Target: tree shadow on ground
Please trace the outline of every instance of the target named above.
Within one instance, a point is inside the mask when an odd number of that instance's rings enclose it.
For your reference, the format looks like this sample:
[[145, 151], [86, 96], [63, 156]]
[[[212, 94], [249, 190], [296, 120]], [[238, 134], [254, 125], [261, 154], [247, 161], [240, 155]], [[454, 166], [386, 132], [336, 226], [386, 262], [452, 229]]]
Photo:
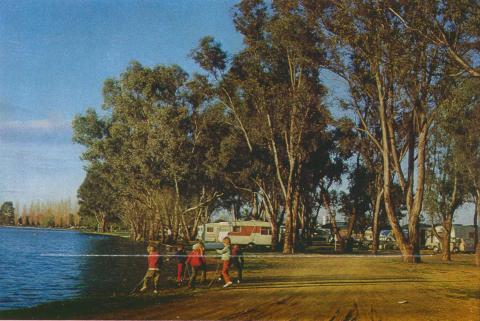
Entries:
[[[238, 285], [233, 286], [232, 289], [291, 289], [298, 288], [321, 287], [329, 287], [354, 286], [356, 285], [361, 286], [368, 285], [395, 286], [395, 284], [416, 283], [437, 283], [436, 281], [416, 278], [372, 278], [360, 279], [348, 278], [344, 279], [334, 278], [336, 279], [328, 278], [294, 277], [272, 277], [268, 278], [256, 278], [250, 279]], [[455, 282], [453, 281], [441, 281], [444, 282]]]

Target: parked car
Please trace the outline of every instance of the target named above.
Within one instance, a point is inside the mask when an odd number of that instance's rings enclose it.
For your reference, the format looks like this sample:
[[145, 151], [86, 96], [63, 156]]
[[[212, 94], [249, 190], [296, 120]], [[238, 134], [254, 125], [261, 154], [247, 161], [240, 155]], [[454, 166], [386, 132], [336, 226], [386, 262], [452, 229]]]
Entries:
[[332, 239], [332, 236], [330, 230], [326, 228], [318, 228], [314, 231], [313, 236], [313, 238], [315, 241], [328, 242]]

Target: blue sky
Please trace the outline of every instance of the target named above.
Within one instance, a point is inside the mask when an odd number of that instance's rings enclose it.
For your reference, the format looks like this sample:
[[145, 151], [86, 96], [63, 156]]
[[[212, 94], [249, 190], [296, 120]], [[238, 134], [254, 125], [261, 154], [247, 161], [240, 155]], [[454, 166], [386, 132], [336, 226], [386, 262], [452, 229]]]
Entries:
[[234, 32], [231, 16], [234, 1], [213, 0], [207, 1], [120, 1], [116, 0], [88, 1], [38, 1], [0, 0], [0, 202], [7, 200], [26, 202], [34, 200], [56, 200], [64, 198], [75, 198], [77, 189], [85, 176], [79, 158], [82, 148], [71, 143], [71, 120], [75, 114], [83, 113], [87, 107], [99, 108], [102, 102], [101, 91], [105, 78], [118, 76], [133, 59], [147, 65], [179, 63], [187, 71], [192, 72], [197, 68], [187, 56], [189, 52], [204, 35], [212, 35], [222, 42], [225, 49], [235, 51], [241, 47], [241, 37]]
[[[83, 113], [87, 107], [99, 108], [102, 102], [101, 91], [103, 82], [106, 78], [118, 76], [133, 59], [145, 65], [166, 64], [178, 64], [190, 73], [198, 69], [187, 56], [202, 36], [211, 35], [221, 42], [226, 51], [234, 52], [241, 48], [242, 38], [235, 32], [231, 18], [234, 1], [218, 0], [147, 1], [131, 0], [0, 0], [0, 202], [10, 200], [25, 203], [35, 200], [47, 201], [68, 198], [75, 199], [77, 189], [84, 177], [83, 165], [79, 158], [83, 148], [72, 143], [71, 121], [75, 114]], [[342, 94], [341, 85], [336, 78], [326, 72], [325, 80], [336, 96]], [[470, 224], [473, 210], [469, 208], [462, 211], [460, 222]]]

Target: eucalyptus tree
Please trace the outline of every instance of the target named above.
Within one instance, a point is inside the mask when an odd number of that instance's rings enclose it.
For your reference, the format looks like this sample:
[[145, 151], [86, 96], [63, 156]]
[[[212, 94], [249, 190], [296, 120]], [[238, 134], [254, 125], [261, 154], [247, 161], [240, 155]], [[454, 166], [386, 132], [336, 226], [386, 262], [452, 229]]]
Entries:
[[340, 192], [339, 199], [340, 210], [348, 220], [347, 229], [347, 233], [339, 240], [342, 242], [347, 242], [351, 239], [353, 231], [364, 233], [370, 223], [367, 219], [368, 213], [374, 211], [371, 207], [371, 196], [369, 193], [369, 184], [373, 179], [374, 174], [368, 171], [368, 169], [360, 163], [360, 157], [357, 155], [357, 162], [349, 172], [348, 177], [349, 184], [348, 185], [347, 191]]
[[178, 66], [156, 66], [152, 69], [133, 61], [119, 79], [108, 79], [104, 86], [104, 109], [106, 114], [103, 118], [88, 110], [85, 116], [79, 115], [74, 122], [75, 135], [73, 140], [88, 147], [82, 158], [93, 164], [98, 162], [107, 169], [107, 178], [118, 201], [122, 218], [131, 228], [132, 236], [138, 239], [153, 239], [157, 238], [175, 240], [180, 234], [189, 240], [193, 237], [199, 224], [208, 219], [209, 213], [208, 208], [220, 194], [221, 185], [205, 169], [205, 160], [214, 158], [211, 152], [216, 147], [202, 141], [208, 135], [222, 135], [221, 129], [214, 123], [210, 124], [205, 112], [209, 107], [207, 86], [201, 77], [191, 77]]
[[[450, 73], [447, 50], [435, 47], [431, 43], [407, 28], [389, 8], [394, 4], [397, 11], [409, 10], [422, 13], [423, 3], [409, 3], [366, 1], [341, 1], [322, 3], [314, 1], [303, 1], [309, 20], [326, 36], [331, 66], [331, 70], [353, 82], [357, 89], [370, 97], [372, 103], [353, 107], [361, 124], [360, 129], [365, 132], [381, 155], [383, 192], [386, 213], [405, 262], [420, 262], [418, 223], [422, 209], [426, 171], [425, 170], [429, 133], [437, 108], [449, 93], [449, 84], [447, 80]], [[395, 181], [400, 185], [408, 215], [408, 236], [403, 233], [395, 210], [392, 192]], [[422, 15], [418, 14], [411, 18], [418, 22], [422, 19]]]
[[117, 198], [112, 185], [110, 184], [106, 170], [101, 164], [95, 163], [87, 167], [86, 176], [84, 180], [78, 189], [77, 194], [79, 206], [80, 204], [79, 213], [80, 217], [83, 218], [91, 216], [96, 219], [98, 231], [103, 232], [108, 231], [111, 224], [119, 220], [119, 212]]
[[94, 109], [88, 108], [84, 115], [77, 115], [74, 119], [72, 125], [74, 130], [73, 141], [87, 147], [81, 157], [84, 161], [88, 162], [85, 168], [87, 175], [77, 191], [77, 195], [80, 207], [79, 212], [80, 216], [84, 218], [90, 216], [94, 217], [97, 223], [98, 230], [104, 232], [108, 227], [109, 223], [118, 213], [115, 208], [116, 200], [109, 174], [109, 167], [105, 162], [105, 157], [102, 144], [108, 133], [108, 120], [100, 116]]
[[471, 79], [459, 80], [457, 85], [452, 92], [452, 98], [445, 103], [445, 110], [440, 114], [442, 122], [442, 129], [445, 133], [443, 139], [449, 138], [451, 142], [452, 156], [455, 163], [461, 170], [462, 180], [467, 184], [467, 188], [475, 204], [474, 224], [476, 227], [475, 238], [477, 262], [480, 266], [480, 250], [478, 242], [478, 218], [480, 214], [480, 130], [478, 125], [480, 122], [480, 101], [479, 80], [475, 78], [469, 78]]
[[442, 233], [438, 233], [436, 229], [432, 226], [432, 231], [441, 242], [442, 256], [442, 260], [451, 261], [451, 251], [450, 247], [453, 222], [455, 212], [465, 201], [468, 194], [468, 180], [462, 164], [456, 154], [453, 138], [445, 127], [445, 123], [441, 124], [439, 119], [437, 123], [432, 132], [431, 144], [429, 159], [426, 184], [425, 207], [425, 211], [431, 216], [433, 223], [440, 223], [443, 228]]
[[[271, 157], [266, 143], [261, 134], [258, 120], [242, 101], [241, 90], [236, 79], [229, 74], [230, 65], [227, 53], [222, 50], [220, 43], [210, 36], [206, 36], [200, 40], [198, 47], [191, 51], [191, 56], [206, 72], [214, 90], [215, 97], [224, 108], [224, 112], [226, 116], [225, 122], [233, 128], [234, 132], [223, 140], [221, 154], [221, 165], [231, 191], [222, 198], [222, 205], [228, 208], [232, 206], [237, 207], [250, 198], [252, 200], [251, 207], [254, 208], [256, 203], [260, 202], [267, 214], [272, 227], [272, 245], [274, 249], [279, 238], [279, 227], [284, 218], [279, 213], [280, 209], [279, 202], [279, 192]], [[262, 26], [264, 19], [259, 16], [265, 13], [266, 8], [258, 2], [258, 16], [251, 20]], [[241, 3], [245, 7], [249, 6]]]
[[[278, 217], [273, 205], [273, 195], [280, 197], [280, 209], [285, 212], [285, 226], [284, 253], [294, 253], [298, 230], [301, 224], [299, 215], [302, 211], [302, 203], [305, 195], [301, 185], [304, 166], [312, 152], [323, 148], [322, 142], [332, 118], [323, 101], [326, 91], [320, 81], [319, 70], [324, 58], [322, 51], [317, 45], [321, 40], [309, 29], [304, 17], [296, 13], [300, 9], [295, 2], [280, 1], [272, 3], [270, 8], [262, 1], [242, 1], [236, 7], [234, 18], [235, 26], [244, 38], [245, 47], [232, 58], [229, 65], [225, 63], [227, 55], [223, 54], [218, 44], [210, 38], [203, 39], [192, 55], [216, 82], [217, 96], [229, 111], [235, 127], [242, 135], [253, 159], [264, 158], [270, 169], [276, 182], [265, 182], [261, 176], [253, 177], [257, 191], [269, 206], [270, 220], [276, 221]], [[274, 184], [274, 191], [268, 189]]]
[[403, 24], [405, 28], [421, 37], [435, 47], [446, 52], [457, 70], [453, 71], [452, 75], [458, 76], [462, 74], [476, 78], [480, 77], [480, 68], [478, 62], [478, 58], [480, 54], [480, 45], [479, 41], [480, 33], [480, 2], [477, 0], [462, 0], [452, 1], [442, 0], [422, 3], [420, 7], [415, 3], [404, 3], [400, 7], [393, 1], [387, 1], [387, 9], [395, 15]]

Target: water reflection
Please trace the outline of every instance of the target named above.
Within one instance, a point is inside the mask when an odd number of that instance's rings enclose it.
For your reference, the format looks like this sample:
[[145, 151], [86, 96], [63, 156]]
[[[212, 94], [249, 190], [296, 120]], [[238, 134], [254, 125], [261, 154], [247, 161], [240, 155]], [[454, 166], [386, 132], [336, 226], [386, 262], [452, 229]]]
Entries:
[[119, 293], [128, 293], [136, 284], [143, 275], [146, 268], [145, 247], [141, 244], [136, 244], [124, 239], [94, 236], [89, 236], [87, 252], [92, 255], [103, 255], [101, 256], [84, 256], [80, 268], [79, 283], [83, 285], [81, 294], [84, 296], [101, 295], [113, 295]]

